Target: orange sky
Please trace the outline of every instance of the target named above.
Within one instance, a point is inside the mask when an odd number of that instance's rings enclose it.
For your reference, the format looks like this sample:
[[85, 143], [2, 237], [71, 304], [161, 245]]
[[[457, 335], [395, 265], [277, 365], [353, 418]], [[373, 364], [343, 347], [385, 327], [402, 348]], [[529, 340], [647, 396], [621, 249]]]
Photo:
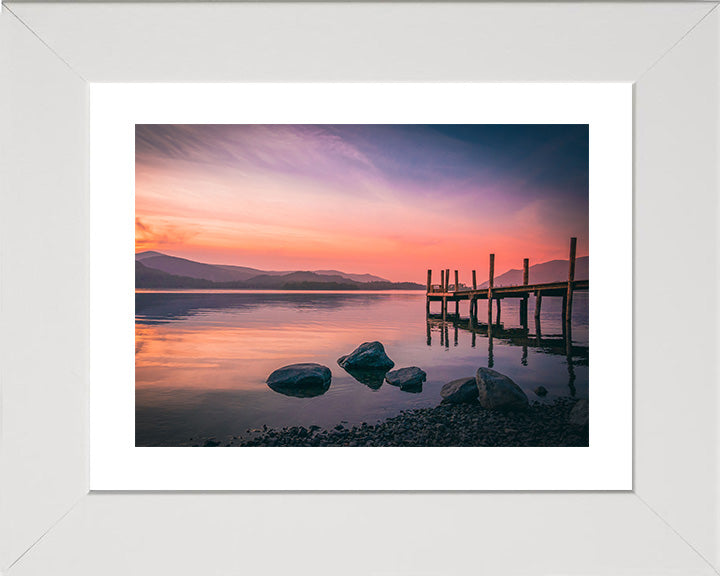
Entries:
[[496, 274], [521, 266], [523, 257], [530, 257], [531, 264], [567, 256], [570, 236], [578, 236], [578, 256], [588, 255], [587, 128], [583, 127], [296, 126], [255, 126], [143, 125], [136, 131], [136, 251], [152, 250], [209, 263], [242, 265], [268, 270], [301, 270], [334, 269], [352, 273], [372, 273], [394, 281], [424, 282], [427, 268], [434, 268], [437, 283], [440, 268], [460, 269], [462, 280], [469, 281], [470, 269], [478, 269], [478, 281], [486, 279], [489, 252], [496, 253]]

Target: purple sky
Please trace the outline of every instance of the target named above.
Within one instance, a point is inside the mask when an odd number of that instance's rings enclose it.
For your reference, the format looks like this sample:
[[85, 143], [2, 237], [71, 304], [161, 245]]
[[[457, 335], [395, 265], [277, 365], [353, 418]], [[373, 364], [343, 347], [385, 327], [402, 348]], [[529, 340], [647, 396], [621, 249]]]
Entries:
[[525, 256], [533, 263], [567, 257], [569, 236], [578, 236], [578, 256], [588, 254], [588, 126], [582, 125], [140, 125], [136, 126], [136, 251], [152, 250], [211, 263], [244, 265], [264, 269], [338, 269], [348, 272], [368, 272], [395, 280], [424, 281], [426, 269], [458, 268], [465, 277], [475, 268], [479, 279], [486, 278], [488, 253], [496, 253], [496, 273], [520, 267]]

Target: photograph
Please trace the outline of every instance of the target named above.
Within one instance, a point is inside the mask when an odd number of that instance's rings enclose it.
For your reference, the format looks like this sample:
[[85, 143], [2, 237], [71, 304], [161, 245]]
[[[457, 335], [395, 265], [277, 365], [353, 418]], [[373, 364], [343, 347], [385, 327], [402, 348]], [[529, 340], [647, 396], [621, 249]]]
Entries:
[[589, 447], [589, 124], [135, 124], [135, 447]]

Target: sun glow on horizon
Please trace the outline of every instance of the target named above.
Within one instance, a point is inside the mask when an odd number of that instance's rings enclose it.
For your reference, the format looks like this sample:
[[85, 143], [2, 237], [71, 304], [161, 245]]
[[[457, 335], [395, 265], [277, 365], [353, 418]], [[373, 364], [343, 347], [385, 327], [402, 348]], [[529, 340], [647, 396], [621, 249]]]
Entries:
[[569, 236], [578, 237], [578, 256], [588, 255], [588, 133], [586, 125], [532, 126], [471, 126], [137, 125], [136, 130], [136, 252], [151, 250], [206, 263], [245, 266], [266, 270], [306, 270], [333, 269], [351, 273], [369, 273], [395, 281], [424, 282], [427, 269], [459, 269], [466, 277], [473, 268], [485, 279], [489, 252], [496, 253], [496, 272], [521, 267], [523, 258], [531, 258], [531, 264], [567, 257]]

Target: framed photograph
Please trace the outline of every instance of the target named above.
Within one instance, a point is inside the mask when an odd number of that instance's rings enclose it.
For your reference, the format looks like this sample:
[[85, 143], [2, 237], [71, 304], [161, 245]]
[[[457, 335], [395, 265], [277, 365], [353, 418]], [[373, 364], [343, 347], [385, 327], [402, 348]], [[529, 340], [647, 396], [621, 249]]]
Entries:
[[[359, 574], [460, 573], [475, 565], [479, 545], [484, 568], [500, 573], [714, 574], [718, 567], [716, 322], [713, 297], [698, 307], [680, 282], [688, 275], [711, 296], [716, 289], [718, 15], [714, 3], [612, 4], [314, 4], [11, 4], [0, 15], [3, 126], [2, 147], [2, 355], [3, 462], [0, 567], [9, 574], [215, 571], [334, 573], [354, 541], [371, 530], [381, 542], [346, 571]], [[297, 527], [326, 535], [331, 551], [320, 560], [297, 537]], [[417, 546], [427, 525], [442, 526], [433, 546]], [[526, 555], [509, 554], [509, 540], [525, 542]], [[397, 546], [418, 551], [399, 565]], [[552, 553], [558, 532], [568, 553]], [[270, 554], [280, 540], [290, 553]]]
[[[631, 280], [631, 106], [630, 85], [367, 85], [361, 84], [173, 86], [103, 85], [91, 89], [91, 192], [91, 302], [91, 489], [627, 489], [631, 488], [631, 320], [619, 331], [609, 309], [631, 318], [631, 302], [609, 282], [618, 271]], [[311, 465], [307, 474], [291, 476], [285, 472], [298, 458]], [[337, 477], [326, 472], [339, 462], [353, 474]], [[593, 393], [589, 410], [589, 382], [611, 381]], [[422, 472], [429, 465], [451, 473], [439, 476]], [[596, 300], [588, 300], [590, 274]], [[347, 450], [311, 450], [302, 448], [335, 447]], [[538, 460], [554, 464], [538, 470]]]

